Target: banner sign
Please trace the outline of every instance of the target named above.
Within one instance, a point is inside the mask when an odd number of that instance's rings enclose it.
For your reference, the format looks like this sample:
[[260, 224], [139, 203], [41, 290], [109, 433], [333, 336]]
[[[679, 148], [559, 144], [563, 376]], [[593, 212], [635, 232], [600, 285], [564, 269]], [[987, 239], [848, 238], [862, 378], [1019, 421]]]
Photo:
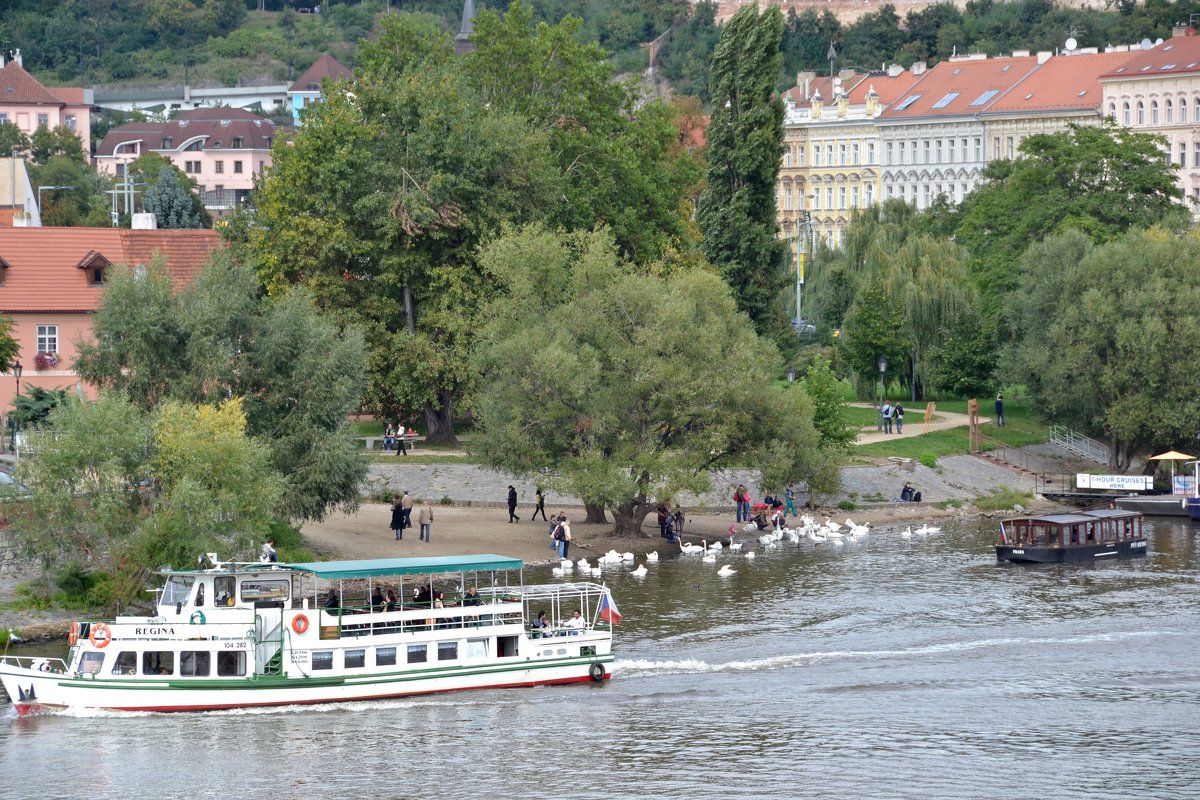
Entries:
[[1153, 488], [1153, 477], [1142, 475], [1099, 475], [1084, 473], [1077, 473], [1077, 488], [1084, 489], [1095, 489], [1125, 491], [1145, 491]]

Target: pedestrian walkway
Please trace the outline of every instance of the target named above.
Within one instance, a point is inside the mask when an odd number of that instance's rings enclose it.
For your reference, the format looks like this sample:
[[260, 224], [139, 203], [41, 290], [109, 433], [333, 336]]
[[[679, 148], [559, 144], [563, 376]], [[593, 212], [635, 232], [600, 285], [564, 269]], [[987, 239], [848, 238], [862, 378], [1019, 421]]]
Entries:
[[[908, 411], [905, 416], [905, 425], [903, 433], [887, 433], [877, 430], [877, 425], [873, 424], [862, 428], [855, 442], [856, 446], [903, 438], [919, 436], [926, 432], [923, 420], [923, 411]], [[969, 415], [954, 412], [936, 411], [929, 427], [929, 431], [945, 430], [969, 426]], [[848, 405], [860, 408], [878, 409], [876, 405], [869, 403], [852, 403]], [[990, 418], [980, 417], [979, 424], [991, 422]]]

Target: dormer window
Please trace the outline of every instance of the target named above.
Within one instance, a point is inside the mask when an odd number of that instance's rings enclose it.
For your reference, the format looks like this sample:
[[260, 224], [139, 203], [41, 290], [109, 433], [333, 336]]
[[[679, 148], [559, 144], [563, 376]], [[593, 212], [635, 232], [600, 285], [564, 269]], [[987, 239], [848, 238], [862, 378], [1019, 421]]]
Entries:
[[233, 139], [232, 147], [236, 149], [240, 149], [244, 147], [244, 141], [243, 137], [238, 136]]
[[194, 141], [187, 146], [184, 150], [191, 151], [200, 151], [203, 145], [203, 141], [198, 139], [199, 140]]
[[96, 251], [89, 251], [75, 266], [86, 273], [88, 287], [99, 287], [105, 285], [107, 274], [107, 270], [113, 263], [102, 254]]
[[171, 149], [173, 145], [173, 137], [164, 137], [161, 142], [161, 149]]
[[6, 282], [7, 272], [10, 266], [3, 258], [0, 258], [0, 287], [4, 286]]

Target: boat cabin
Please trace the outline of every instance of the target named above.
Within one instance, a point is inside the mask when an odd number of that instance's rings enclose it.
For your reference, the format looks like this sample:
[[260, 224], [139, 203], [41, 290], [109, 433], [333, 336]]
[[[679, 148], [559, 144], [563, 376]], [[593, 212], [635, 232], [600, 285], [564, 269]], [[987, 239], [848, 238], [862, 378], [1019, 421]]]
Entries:
[[1143, 515], [1138, 512], [1119, 509], [1097, 509], [1088, 511], [1059, 513], [1015, 518], [1002, 522], [997, 553], [998, 561], [1058, 562], [1091, 560], [1106, 557], [1145, 554], [1146, 543]]

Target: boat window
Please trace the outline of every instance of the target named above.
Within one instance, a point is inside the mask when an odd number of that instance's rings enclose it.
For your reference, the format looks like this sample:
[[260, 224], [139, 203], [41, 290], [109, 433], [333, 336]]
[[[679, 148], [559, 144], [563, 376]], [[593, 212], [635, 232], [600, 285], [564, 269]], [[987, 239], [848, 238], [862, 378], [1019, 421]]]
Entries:
[[81, 658], [79, 670], [80, 674], [96, 674], [100, 672], [104, 659], [104, 654], [97, 652], [85, 652]]
[[1059, 532], [1058, 528], [1048, 529], [1047, 538], [1047, 545], [1056, 546], [1059, 544]]
[[407, 649], [407, 663], [422, 663], [427, 661], [427, 645], [422, 644], [420, 645], [409, 645]]
[[210, 675], [210, 653], [206, 651], [182, 651], [180, 655], [180, 668], [179, 672], [180, 676], [206, 677]]
[[143, 654], [142, 663], [142, 675], [171, 675], [174, 671], [174, 653], [170, 651], [148, 651]]
[[133, 651], [123, 651], [117, 655], [117, 657], [112, 668], [112, 674], [117, 675], [132, 675], [136, 674], [137, 668], [137, 654]]
[[487, 645], [488, 639], [467, 639], [464, 657], [467, 659], [483, 659], [487, 657], [488, 651]]
[[438, 661], [455, 660], [458, 658], [458, 642], [438, 642]]
[[215, 578], [214, 583], [214, 601], [216, 606], [234, 606], [235, 580], [233, 576], [223, 576]]
[[312, 670], [331, 670], [333, 667], [333, 650], [327, 650], [325, 651], [314, 651], [312, 654]]
[[195, 581], [195, 576], [187, 576], [175, 575], [169, 577], [163, 591], [161, 602], [165, 605], [173, 605], [186, 603], [191, 595], [191, 589]]
[[222, 677], [239, 676], [244, 676], [246, 673], [246, 651], [238, 651], [236, 652], [219, 652], [217, 655], [217, 674]]
[[365, 649], [356, 649], [354, 650], [346, 650], [344, 653], [344, 668], [361, 668], [365, 667]]
[[196, 606], [204, 606], [205, 590], [205, 582], [200, 582], [197, 587], [194, 604]]
[[377, 666], [391, 666], [396, 664], [396, 647], [377, 647], [375, 650]]
[[245, 603], [252, 603], [256, 601], [271, 600], [288, 600], [288, 582], [277, 580], [256, 580], [254, 581], [244, 581], [241, 585], [241, 600]]

